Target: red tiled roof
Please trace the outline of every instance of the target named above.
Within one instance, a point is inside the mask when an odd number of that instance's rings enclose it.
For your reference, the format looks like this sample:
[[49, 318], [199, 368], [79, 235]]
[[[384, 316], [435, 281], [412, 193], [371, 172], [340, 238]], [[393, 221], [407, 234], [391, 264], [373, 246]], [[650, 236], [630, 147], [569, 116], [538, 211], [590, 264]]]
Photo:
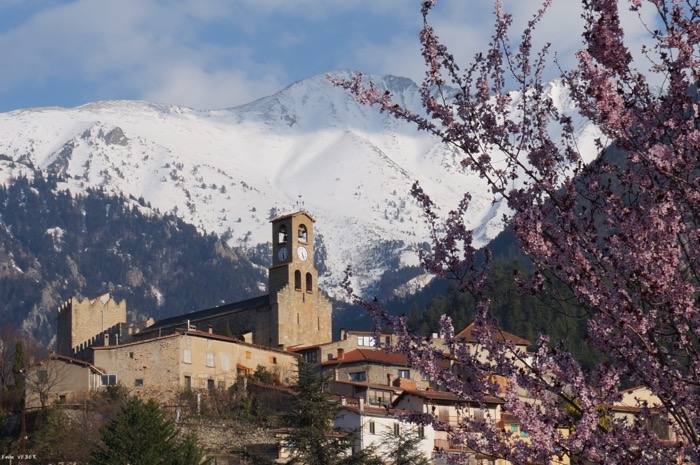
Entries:
[[[447, 392], [430, 390], [417, 390], [419, 389], [412, 390], [406, 389], [394, 402], [395, 404], [400, 399], [408, 395], [413, 395], [417, 397], [433, 401], [440, 401], [458, 403], [464, 403], [469, 401], [461, 399], [451, 392]], [[486, 403], [496, 403], [503, 404], [504, 400], [491, 396], [485, 396], [484, 399]]]
[[104, 370], [101, 369], [86, 361], [62, 355], [53, 352], [49, 354], [48, 359], [39, 362], [34, 364], [33, 366], [38, 366], [47, 360], [56, 360], [85, 367], [99, 374], [104, 374]]
[[325, 345], [328, 345], [332, 343], [330, 342], [325, 342], [327, 343], [322, 343], [310, 345], [302, 345], [292, 346], [287, 348], [287, 351], [292, 352], [300, 352], [311, 349], [319, 348]]
[[[529, 341], [512, 334], [489, 325], [489, 326], [493, 331], [493, 336], [495, 340], [499, 342], [510, 341], [517, 345], [530, 345]], [[468, 342], [477, 342], [476, 338], [472, 334], [476, 323], [472, 323], [455, 336], [455, 338], [460, 338], [465, 340]]]
[[392, 365], [407, 366], [407, 362], [406, 357], [400, 354], [384, 352], [380, 350], [362, 349], [355, 349], [344, 354], [343, 358], [336, 358], [323, 362], [324, 366], [341, 364], [346, 363], [371, 362], [388, 365]]
[[375, 389], [388, 390], [396, 392], [399, 391], [403, 391], [403, 388], [396, 386], [389, 385], [385, 384], [372, 383], [351, 381], [339, 380], [331, 380], [331, 383], [345, 384], [354, 386], [365, 387]]

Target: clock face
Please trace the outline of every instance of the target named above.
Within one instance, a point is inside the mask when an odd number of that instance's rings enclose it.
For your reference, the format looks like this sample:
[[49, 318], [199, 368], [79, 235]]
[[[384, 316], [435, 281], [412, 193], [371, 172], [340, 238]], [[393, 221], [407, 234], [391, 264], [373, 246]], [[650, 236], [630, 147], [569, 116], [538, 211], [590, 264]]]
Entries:
[[278, 252], [278, 257], [279, 261], [284, 261], [286, 260], [288, 255], [287, 248], [285, 247], [281, 247]]
[[299, 259], [303, 261], [307, 259], [308, 255], [308, 253], [305, 247], [301, 246], [299, 246], [297, 250], [297, 252]]

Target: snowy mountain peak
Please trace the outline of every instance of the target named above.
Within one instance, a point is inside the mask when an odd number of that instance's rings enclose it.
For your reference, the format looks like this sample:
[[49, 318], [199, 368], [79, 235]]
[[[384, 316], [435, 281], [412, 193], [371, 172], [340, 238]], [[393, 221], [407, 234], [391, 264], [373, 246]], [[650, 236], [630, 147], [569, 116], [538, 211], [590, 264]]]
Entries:
[[[372, 108], [358, 105], [346, 91], [330, 84], [323, 74], [293, 84], [275, 94], [235, 108], [206, 111], [139, 101], [102, 101], [75, 108], [40, 108], [0, 114], [0, 174], [5, 182], [36, 167], [65, 175], [64, 187], [76, 192], [91, 186], [145, 200], [162, 212], [172, 212], [205, 231], [223, 234], [231, 244], [249, 247], [270, 241], [269, 220], [276, 214], [295, 210], [301, 201], [317, 220], [316, 228], [326, 249], [323, 282], [328, 293], [338, 295], [337, 284], [348, 264], [354, 269], [357, 289], [370, 289], [385, 271], [418, 264], [416, 249], [428, 236], [420, 212], [408, 193], [417, 179], [438, 204], [448, 210], [458, 203], [466, 189], [474, 196], [468, 225], [477, 231], [477, 241], [483, 245], [500, 231], [504, 206], [493, 203], [484, 182], [475, 175], [464, 173], [460, 166], [461, 155], [429, 135]], [[420, 102], [417, 85], [405, 77], [369, 76], [376, 83], [391, 91], [398, 101], [416, 110]], [[338, 71], [333, 74], [350, 76], [350, 71]]]

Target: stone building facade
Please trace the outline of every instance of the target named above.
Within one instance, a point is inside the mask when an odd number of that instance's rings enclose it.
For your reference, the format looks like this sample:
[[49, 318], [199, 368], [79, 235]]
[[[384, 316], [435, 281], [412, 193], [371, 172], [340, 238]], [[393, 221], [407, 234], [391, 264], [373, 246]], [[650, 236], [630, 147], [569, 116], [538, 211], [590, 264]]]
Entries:
[[116, 346], [94, 347], [94, 365], [105, 370], [107, 384], [120, 383], [132, 393], [147, 398], [155, 398], [162, 402], [173, 402], [181, 391], [191, 390], [229, 389], [243, 377], [249, 376], [259, 366], [265, 367], [280, 382], [289, 383], [296, 370], [296, 356], [290, 353], [249, 344], [235, 339], [199, 331], [188, 331]]

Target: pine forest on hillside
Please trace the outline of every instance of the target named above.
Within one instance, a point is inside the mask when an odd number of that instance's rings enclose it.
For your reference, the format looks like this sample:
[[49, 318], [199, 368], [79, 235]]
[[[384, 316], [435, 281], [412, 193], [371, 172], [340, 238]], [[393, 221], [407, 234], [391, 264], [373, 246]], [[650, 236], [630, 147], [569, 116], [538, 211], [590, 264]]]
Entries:
[[262, 294], [261, 283], [265, 283], [265, 272], [213, 234], [202, 234], [194, 227], [172, 215], [146, 214], [149, 209], [136, 199], [110, 196], [100, 190], [88, 190], [85, 195], [73, 196], [69, 191], [55, 191], [56, 178], [37, 175], [34, 180], [20, 178], [10, 185], [0, 188], [0, 258], [2, 265], [0, 272], [0, 323], [10, 323], [25, 330], [38, 339], [48, 341], [53, 333], [54, 317], [53, 313], [62, 302], [74, 296], [92, 298], [109, 291], [117, 300], [126, 299], [132, 317], [149, 315], [157, 319]]

